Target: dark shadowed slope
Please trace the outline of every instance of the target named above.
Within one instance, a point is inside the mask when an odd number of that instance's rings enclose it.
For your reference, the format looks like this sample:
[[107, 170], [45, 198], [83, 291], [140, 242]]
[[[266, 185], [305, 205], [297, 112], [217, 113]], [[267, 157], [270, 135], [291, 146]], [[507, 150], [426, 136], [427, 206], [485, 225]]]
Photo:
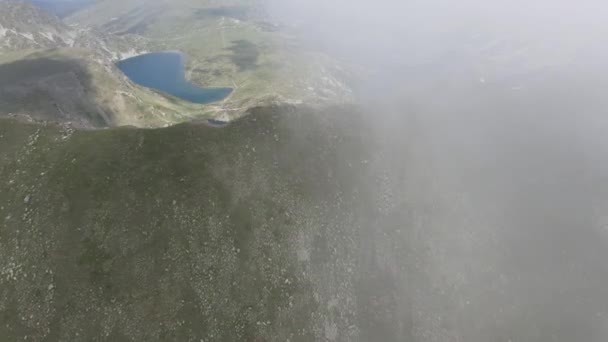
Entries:
[[47, 55], [41, 54], [40, 57], [34, 55], [29, 57], [0, 65], [0, 115], [13, 114], [43, 120], [59, 122], [69, 121], [78, 126], [89, 127], [104, 127], [112, 124], [113, 120], [112, 113], [98, 104], [98, 95], [94, 86], [92, 76], [87, 66], [83, 61], [59, 55]]

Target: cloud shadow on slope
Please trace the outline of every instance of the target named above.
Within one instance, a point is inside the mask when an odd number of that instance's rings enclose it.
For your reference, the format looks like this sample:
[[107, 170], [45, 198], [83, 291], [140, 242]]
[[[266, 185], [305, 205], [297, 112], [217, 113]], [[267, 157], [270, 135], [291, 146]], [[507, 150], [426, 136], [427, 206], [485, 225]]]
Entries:
[[98, 93], [93, 83], [93, 77], [82, 61], [66, 57], [36, 57], [27, 58], [4, 64], [0, 64], [0, 115], [20, 115], [40, 120], [64, 122], [69, 121], [80, 127], [103, 127], [112, 123], [114, 116], [111, 111], [99, 105], [98, 100]]

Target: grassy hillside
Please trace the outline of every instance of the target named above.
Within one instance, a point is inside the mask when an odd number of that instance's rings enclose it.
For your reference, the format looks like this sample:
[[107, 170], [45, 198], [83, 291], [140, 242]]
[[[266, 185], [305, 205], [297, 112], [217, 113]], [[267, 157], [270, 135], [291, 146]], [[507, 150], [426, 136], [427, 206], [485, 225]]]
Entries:
[[[221, 129], [199, 124], [186, 124], [158, 130], [122, 129], [79, 131], [52, 125], [37, 125], [2, 119], [0, 128], [0, 335], [8, 340], [49, 341], [125, 341], [129, 340], [224, 341], [314, 341], [329, 337], [351, 340], [360, 332], [354, 327], [360, 319], [373, 328], [378, 317], [393, 321], [394, 308], [376, 312], [367, 301], [388, 299], [394, 291], [382, 286], [360, 294], [355, 286], [362, 281], [382, 284], [382, 271], [371, 268], [368, 273], [354, 274], [359, 252], [361, 215], [369, 213], [367, 192], [362, 185], [367, 176], [366, 162], [372, 158], [360, 130], [358, 116], [348, 108], [322, 113], [284, 109], [257, 109], [252, 115]], [[385, 337], [397, 338], [397, 330], [381, 330]]]

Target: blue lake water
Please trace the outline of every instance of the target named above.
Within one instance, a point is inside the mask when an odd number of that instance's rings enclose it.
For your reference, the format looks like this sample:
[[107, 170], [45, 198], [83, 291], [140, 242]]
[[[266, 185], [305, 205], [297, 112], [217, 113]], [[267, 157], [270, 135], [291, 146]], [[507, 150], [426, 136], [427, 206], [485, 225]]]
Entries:
[[184, 62], [184, 56], [178, 52], [155, 52], [138, 56], [121, 61], [117, 63], [117, 67], [136, 84], [161, 91], [174, 96], [194, 103], [203, 104], [219, 101], [224, 99], [232, 92], [232, 88], [202, 88], [190, 83], [185, 79]]

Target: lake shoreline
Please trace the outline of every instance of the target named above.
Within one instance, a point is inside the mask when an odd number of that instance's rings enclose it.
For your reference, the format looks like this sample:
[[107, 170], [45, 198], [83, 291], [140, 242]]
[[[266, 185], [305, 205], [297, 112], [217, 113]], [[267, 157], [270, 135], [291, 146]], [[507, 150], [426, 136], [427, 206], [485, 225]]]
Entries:
[[229, 87], [200, 87], [189, 82], [185, 76], [185, 54], [179, 51], [163, 51], [147, 53], [121, 60], [115, 64], [131, 81], [141, 86], [156, 90], [187, 101], [198, 104], [207, 104], [224, 100], [235, 90]]

